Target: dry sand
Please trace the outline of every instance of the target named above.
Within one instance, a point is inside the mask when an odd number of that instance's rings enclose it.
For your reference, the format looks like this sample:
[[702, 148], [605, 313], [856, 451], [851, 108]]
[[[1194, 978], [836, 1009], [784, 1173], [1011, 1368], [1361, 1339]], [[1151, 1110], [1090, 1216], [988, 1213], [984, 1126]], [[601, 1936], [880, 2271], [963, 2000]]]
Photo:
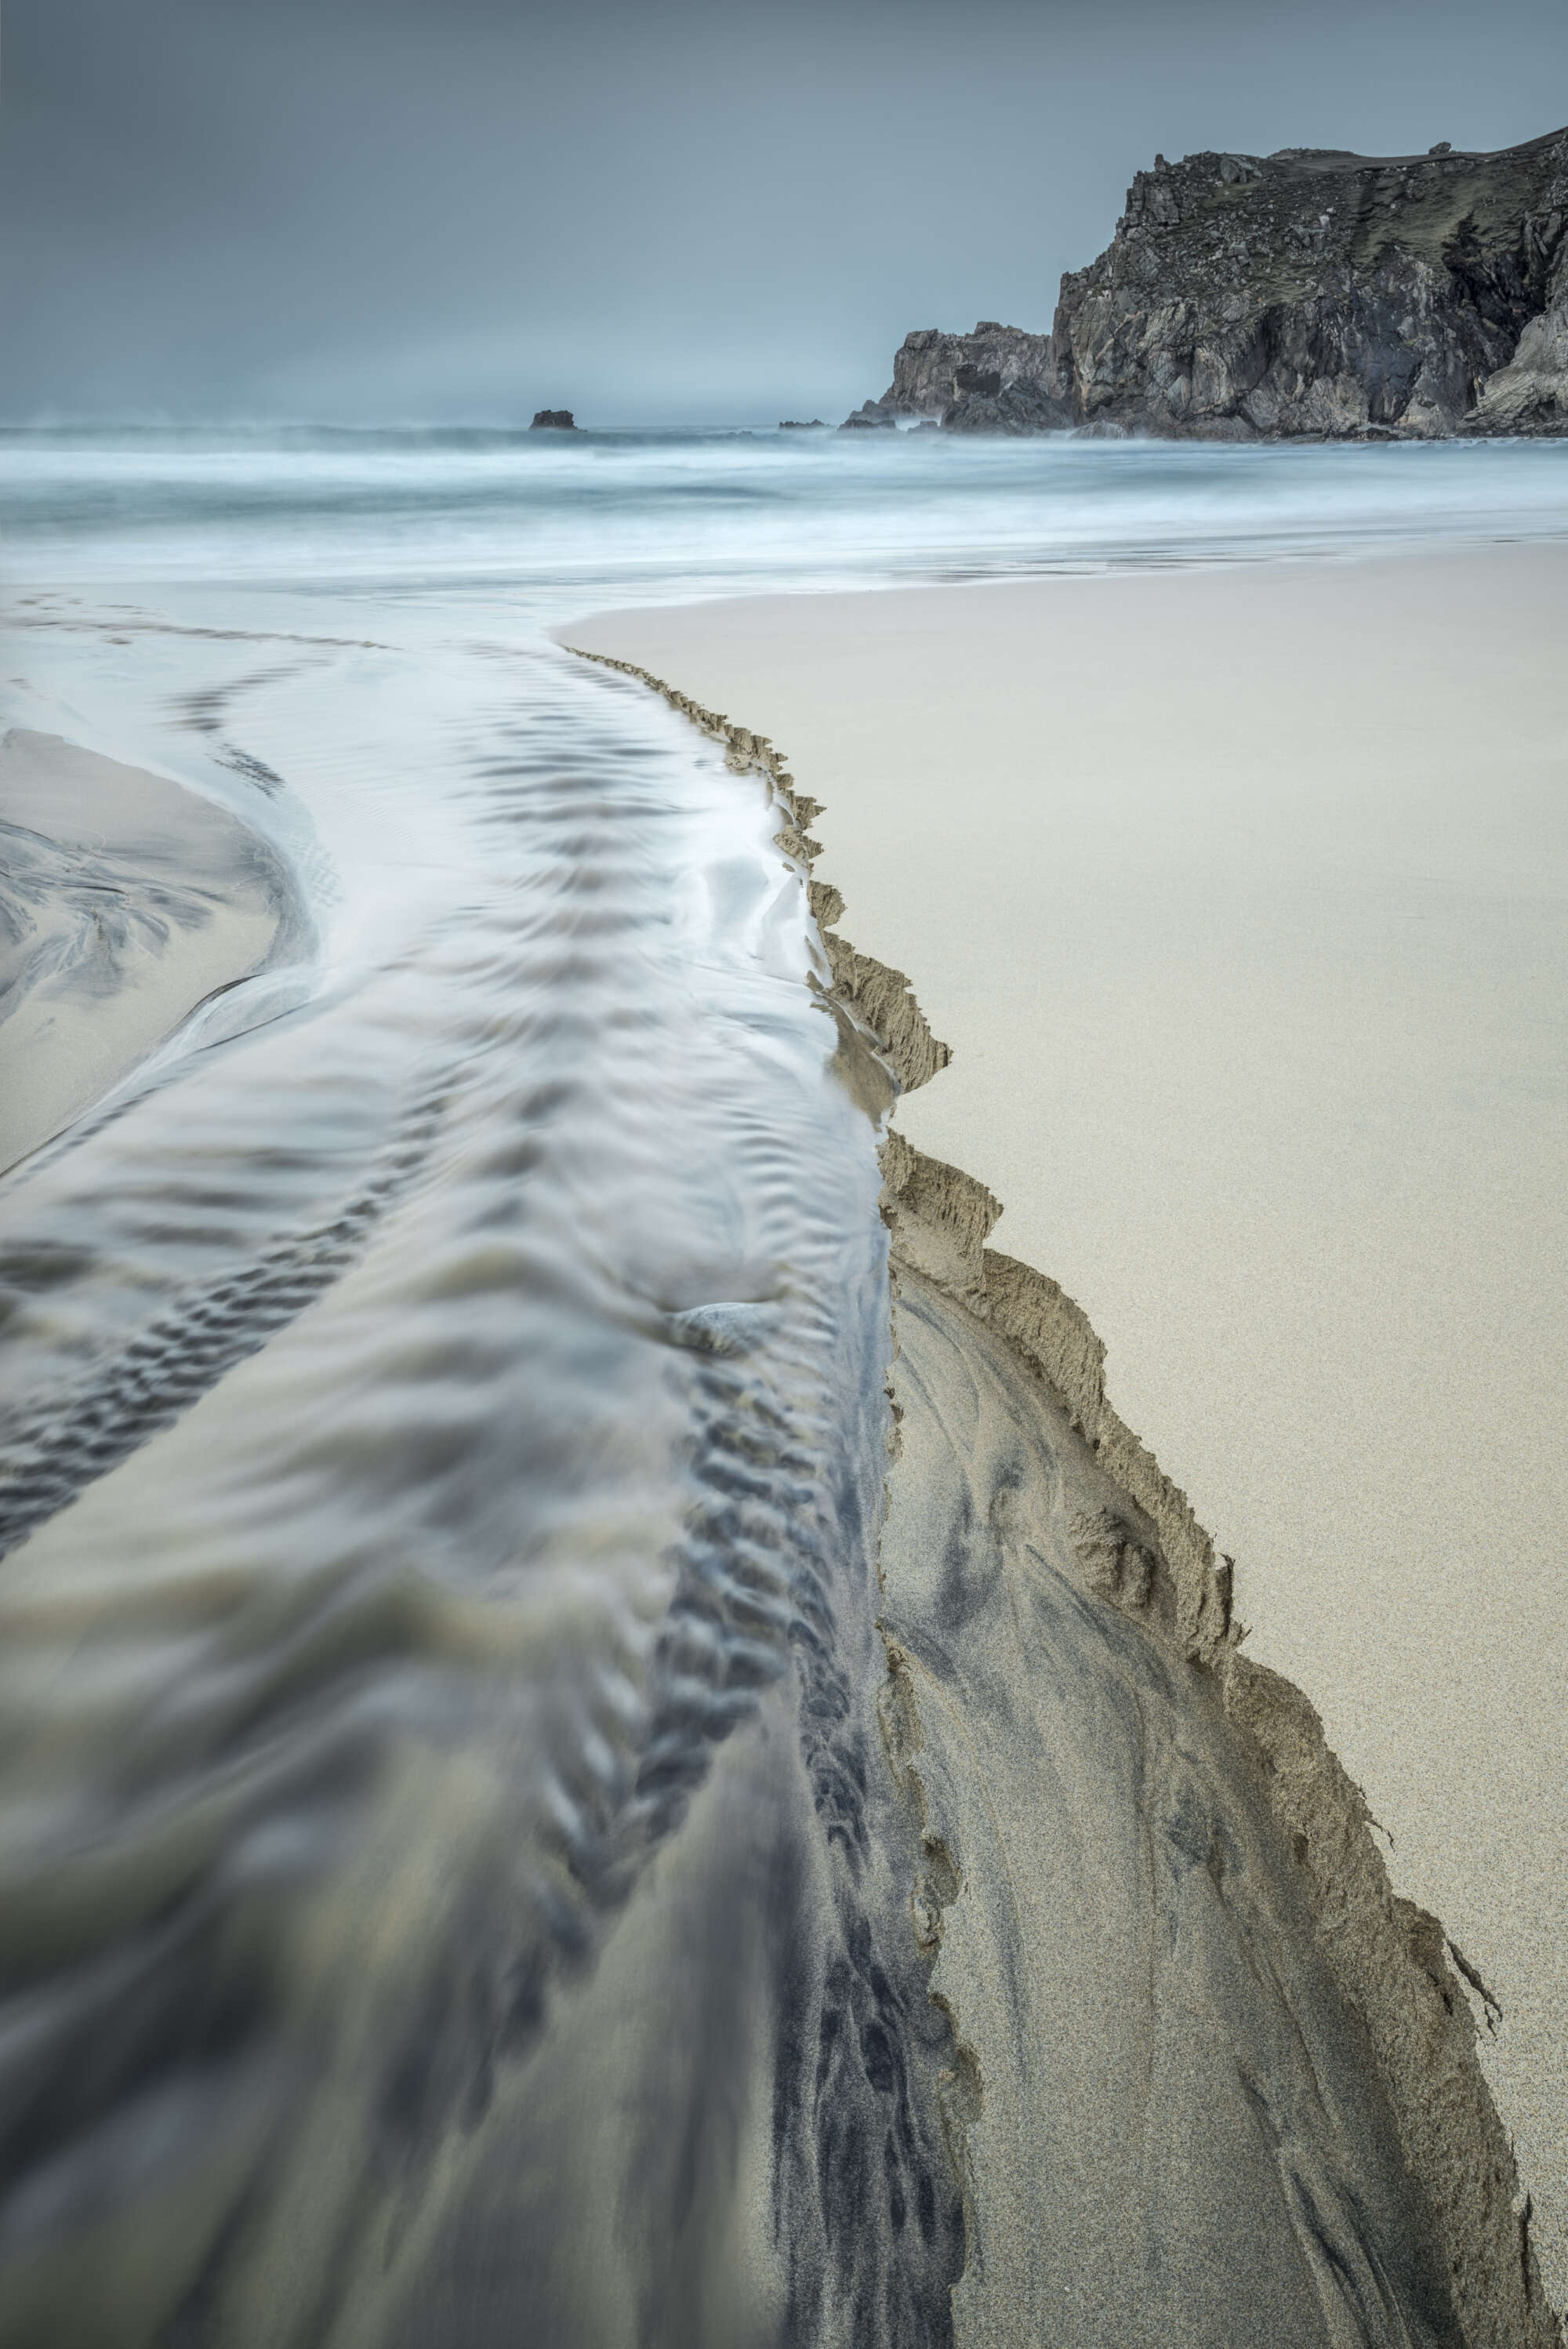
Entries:
[[603, 616], [564, 632], [573, 643], [636, 663], [785, 747], [799, 787], [827, 802], [820, 875], [842, 890], [853, 943], [907, 971], [954, 1064], [900, 1108], [898, 1123], [920, 1149], [968, 1168], [1006, 1204], [996, 1244], [1059, 1279], [1108, 1342], [1109, 1392], [1237, 1563], [1237, 1601], [1255, 1656], [1301, 1683], [1392, 1839], [1395, 1885], [1437, 1912], [1502, 2001], [1504, 2023], [1483, 2053], [1536, 2204], [1536, 2241], [1553, 2298], [1568, 2301], [1568, 551], [1533, 546], [1325, 564], [740, 602]]
[[15, 729], [0, 740], [0, 1171], [61, 1132], [109, 1091], [211, 995], [260, 968], [278, 936], [284, 894], [283, 877], [270, 852], [232, 815], [172, 782], [46, 735]]

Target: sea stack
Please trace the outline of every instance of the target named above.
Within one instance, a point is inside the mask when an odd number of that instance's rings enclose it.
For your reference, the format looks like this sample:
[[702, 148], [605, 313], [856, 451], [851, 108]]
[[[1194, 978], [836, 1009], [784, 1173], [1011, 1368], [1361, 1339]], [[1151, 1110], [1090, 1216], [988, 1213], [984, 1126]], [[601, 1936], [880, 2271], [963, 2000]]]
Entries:
[[534, 413], [530, 430], [558, 430], [570, 431], [577, 429], [573, 412], [565, 409], [542, 409]]

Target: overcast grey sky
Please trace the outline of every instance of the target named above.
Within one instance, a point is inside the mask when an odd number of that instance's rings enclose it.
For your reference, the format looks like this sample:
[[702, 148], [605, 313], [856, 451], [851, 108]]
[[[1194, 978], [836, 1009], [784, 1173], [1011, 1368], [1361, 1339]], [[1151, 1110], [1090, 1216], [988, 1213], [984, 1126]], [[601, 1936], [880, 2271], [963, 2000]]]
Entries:
[[1060, 273], [1104, 247], [1131, 174], [1155, 153], [1312, 144], [1382, 152], [1513, 143], [1568, 121], [1568, 0], [1033, 0], [714, 5], [711, 0], [9, 0], [0, 128], [0, 415], [515, 420], [560, 403], [589, 421], [771, 420], [782, 414], [835, 416], [887, 384], [892, 350], [909, 326], [989, 318], [1047, 327]]

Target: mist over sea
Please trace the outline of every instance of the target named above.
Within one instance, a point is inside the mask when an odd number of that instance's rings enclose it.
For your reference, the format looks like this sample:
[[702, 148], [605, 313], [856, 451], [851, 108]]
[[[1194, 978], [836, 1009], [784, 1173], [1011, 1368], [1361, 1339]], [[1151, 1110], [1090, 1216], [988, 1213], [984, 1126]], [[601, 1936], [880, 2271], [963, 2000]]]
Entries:
[[560, 2344], [945, 2342], [965, 2230], [941, 2101], [954, 2048], [908, 1924], [916, 1832], [884, 1767], [877, 1726], [876, 1539], [888, 1446], [888, 1283], [874, 1147], [886, 1077], [820, 991], [828, 973], [768, 789], [634, 682], [573, 658], [547, 632], [605, 605], [1112, 567], [1242, 563], [1568, 532], [1568, 449], [1550, 443], [1233, 449], [1079, 440], [970, 444], [926, 433], [305, 431], [2, 434], [6, 721], [187, 785], [256, 831], [292, 878], [298, 952], [217, 996], [77, 1126], [0, 1178], [0, 2344], [511, 2343], [526, 2285], [531, 2338]]
[[666, 601], [758, 589], [1026, 574], [1042, 569], [1320, 555], [1449, 539], [1492, 541], [1558, 533], [1568, 522], [1568, 461], [1550, 441], [1235, 447], [1058, 437], [1023, 441], [962, 440], [930, 432], [593, 430], [568, 435], [476, 429], [325, 430], [0, 431], [0, 474], [10, 584], [121, 579], [409, 589], [434, 584], [494, 588], [551, 621], [583, 606], [583, 598]]

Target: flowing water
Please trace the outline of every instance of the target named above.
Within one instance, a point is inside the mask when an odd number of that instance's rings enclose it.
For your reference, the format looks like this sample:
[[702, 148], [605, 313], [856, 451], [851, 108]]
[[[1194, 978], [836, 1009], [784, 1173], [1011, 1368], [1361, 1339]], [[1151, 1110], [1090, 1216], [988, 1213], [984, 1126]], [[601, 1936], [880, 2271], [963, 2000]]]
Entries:
[[0, 2344], [704, 2344], [944, 2341], [965, 2232], [944, 2100], [954, 2046], [907, 1921], [916, 1839], [877, 1742], [876, 1540], [887, 1454], [888, 1292], [875, 1154], [881, 1064], [820, 993], [826, 969], [767, 789], [634, 684], [574, 660], [546, 631], [609, 603], [1119, 563], [1193, 562], [1568, 528], [1568, 461], [1551, 447], [1273, 450], [632, 433], [544, 441], [498, 435], [11, 436], [0, 448], [8, 533], [7, 720], [174, 780], [240, 815], [291, 876], [290, 951], [212, 1000], [81, 1123], [0, 1180]]

